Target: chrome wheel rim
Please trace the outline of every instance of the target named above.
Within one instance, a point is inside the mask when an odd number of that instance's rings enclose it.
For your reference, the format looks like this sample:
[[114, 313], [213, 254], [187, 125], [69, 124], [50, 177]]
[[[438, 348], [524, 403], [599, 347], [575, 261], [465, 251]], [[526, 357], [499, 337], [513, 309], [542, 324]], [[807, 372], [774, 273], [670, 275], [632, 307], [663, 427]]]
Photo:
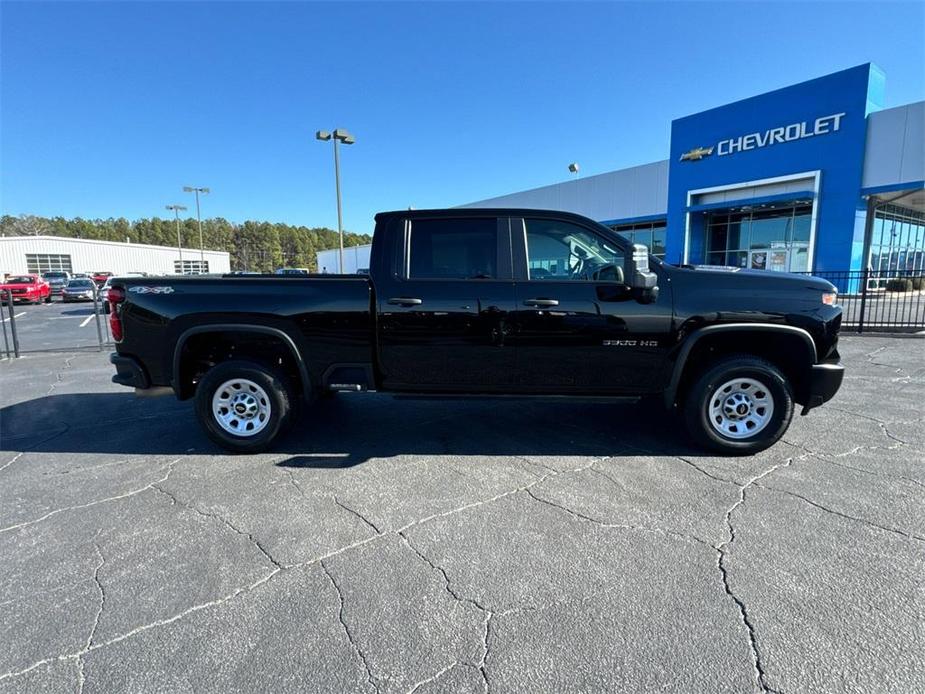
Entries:
[[212, 398], [212, 410], [214, 419], [224, 431], [237, 436], [248, 437], [254, 436], [264, 429], [269, 422], [272, 410], [269, 397], [261, 387], [252, 381], [238, 378], [226, 381], [217, 388]]
[[744, 439], [752, 437], [765, 429], [773, 416], [774, 408], [773, 398], [765, 385], [759, 381], [751, 378], [736, 378], [724, 383], [715, 390], [706, 405], [708, 419], [714, 430], [723, 436], [732, 439]]

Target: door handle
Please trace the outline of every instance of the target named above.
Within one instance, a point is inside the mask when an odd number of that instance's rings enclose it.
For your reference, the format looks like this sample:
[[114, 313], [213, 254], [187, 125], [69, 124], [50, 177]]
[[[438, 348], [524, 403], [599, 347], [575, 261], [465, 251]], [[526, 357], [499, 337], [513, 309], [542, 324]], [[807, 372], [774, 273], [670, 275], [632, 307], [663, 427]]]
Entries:
[[422, 299], [417, 298], [401, 297], [395, 297], [388, 300], [389, 305], [414, 306], [423, 304]]
[[524, 305], [530, 306], [541, 307], [550, 307], [559, 305], [559, 300], [554, 299], [533, 298], [535, 299], [528, 299], [524, 301]]

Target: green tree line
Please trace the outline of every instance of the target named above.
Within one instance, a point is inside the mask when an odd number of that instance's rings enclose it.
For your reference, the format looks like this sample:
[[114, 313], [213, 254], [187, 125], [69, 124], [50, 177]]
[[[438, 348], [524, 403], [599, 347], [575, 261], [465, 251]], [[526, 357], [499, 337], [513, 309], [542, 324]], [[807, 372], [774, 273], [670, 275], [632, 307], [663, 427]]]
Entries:
[[[232, 270], [270, 272], [280, 267], [300, 267], [316, 271], [316, 251], [338, 248], [339, 244], [337, 231], [324, 227], [309, 227], [267, 222], [249, 221], [234, 223], [220, 217], [202, 220], [203, 246], [206, 250], [226, 251], [230, 254]], [[11, 236], [46, 235], [177, 247], [177, 229], [175, 219], [146, 218], [130, 221], [124, 218], [92, 219], [54, 217], [48, 218], [30, 215], [0, 217], [0, 235]], [[180, 219], [180, 241], [183, 249], [199, 249], [199, 227], [195, 218]], [[369, 244], [370, 235], [344, 232], [344, 246]]]

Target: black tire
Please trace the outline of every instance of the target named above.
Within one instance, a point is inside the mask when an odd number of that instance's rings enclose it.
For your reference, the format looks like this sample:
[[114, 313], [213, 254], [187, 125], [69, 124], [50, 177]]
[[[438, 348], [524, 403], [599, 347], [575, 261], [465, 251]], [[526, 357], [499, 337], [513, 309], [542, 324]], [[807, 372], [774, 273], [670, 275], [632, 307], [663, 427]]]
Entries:
[[[696, 443], [705, 448], [728, 455], [746, 455], [756, 453], [770, 447], [780, 439], [788, 428], [792, 419], [794, 406], [792, 389], [786, 377], [776, 366], [762, 359], [746, 355], [734, 355], [720, 360], [706, 367], [702, 374], [698, 376], [687, 394], [684, 404], [684, 418], [689, 434]], [[753, 417], [737, 421], [722, 414], [728, 400], [718, 398], [720, 387], [729, 396], [735, 396], [736, 388], [749, 386], [738, 385], [728, 390], [723, 387], [737, 379], [748, 379], [762, 387], [752, 391], [765, 399], [770, 398], [772, 409], [765, 423], [756, 425]], [[755, 417], [761, 417], [761, 408], [754, 405], [758, 400], [747, 399], [746, 408], [755, 408]], [[724, 422], [737, 429], [737, 433], [728, 435], [719, 430]], [[718, 408], [715, 427], [711, 419], [711, 407]], [[757, 433], [748, 435], [748, 425], [758, 426]], [[732, 416], [740, 416], [734, 410]]]
[[45, 304], [49, 304], [52, 302], [52, 298], [50, 294], [45, 297], [44, 302]]
[[[268, 449], [278, 437], [287, 430], [293, 420], [293, 407], [297, 397], [289, 378], [280, 371], [256, 362], [241, 360], [233, 360], [218, 364], [207, 372], [198, 385], [195, 398], [195, 409], [200, 423], [209, 438], [227, 451], [238, 454], [255, 453]], [[213, 399], [218, 389], [234, 379], [247, 379], [264, 391], [269, 404], [269, 416], [263, 428], [254, 434], [236, 435], [223, 428], [213, 410]]]

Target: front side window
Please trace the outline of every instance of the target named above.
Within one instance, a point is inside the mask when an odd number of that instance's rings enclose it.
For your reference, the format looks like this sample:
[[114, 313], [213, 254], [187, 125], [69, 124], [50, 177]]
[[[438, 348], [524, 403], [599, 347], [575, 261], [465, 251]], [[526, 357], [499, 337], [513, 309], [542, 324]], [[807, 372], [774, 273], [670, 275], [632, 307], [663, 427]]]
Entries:
[[493, 218], [475, 218], [471, 219], [428, 219], [412, 220], [410, 234], [409, 275], [410, 279], [497, 279], [497, 220]]
[[550, 280], [623, 281], [624, 254], [621, 248], [614, 243], [582, 227], [566, 222], [542, 219], [526, 219], [527, 258], [530, 280]]

